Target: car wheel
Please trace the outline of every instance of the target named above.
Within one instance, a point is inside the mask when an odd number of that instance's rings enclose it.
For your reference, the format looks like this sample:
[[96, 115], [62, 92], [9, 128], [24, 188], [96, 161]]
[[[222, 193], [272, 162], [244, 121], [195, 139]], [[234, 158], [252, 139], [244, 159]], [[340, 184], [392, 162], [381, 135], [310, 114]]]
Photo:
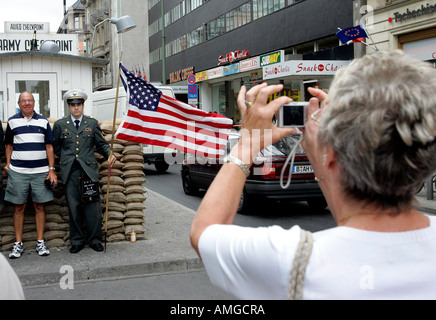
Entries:
[[185, 194], [190, 195], [194, 195], [198, 194], [199, 190], [199, 187], [193, 183], [193, 182], [188, 170], [186, 170], [186, 169], [182, 171], [182, 183]]
[[311, 209], [316, 209], [321, 210], [319, 209], [324, 209], [327, 207], [327, 203], [325, 199], [323, 198], [317, 198], [308, 200], [307, 201], [308, 204]]
[[169, 167], [169, 166], [170, 165], [165, 162], [156, 162], [155, 165], [156, 170], [160, 173], [163, 173], [167, 171]]
[[247, 192], [245, 188], [244, 188], [241, 194], [240, 200], [237, 212], [241, 214], [247, 214], [248, 210], [249, 203], [248, 198], [249, 198]]

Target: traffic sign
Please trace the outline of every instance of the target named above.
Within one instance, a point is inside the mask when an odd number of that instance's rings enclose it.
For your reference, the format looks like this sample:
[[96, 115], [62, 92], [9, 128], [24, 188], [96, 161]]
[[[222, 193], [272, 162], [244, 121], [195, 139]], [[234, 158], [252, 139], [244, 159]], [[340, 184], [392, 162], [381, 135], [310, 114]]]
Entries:
[[188, 85], [188, 99], [198, 99], [198, 85], [192, 84], [194, 85]]
[[187, 80], [188, 84], [192, 84], [191, 85], [195, 84], [196, 80], [196, 76], [194, 74], [190, 74], [187, 78]]

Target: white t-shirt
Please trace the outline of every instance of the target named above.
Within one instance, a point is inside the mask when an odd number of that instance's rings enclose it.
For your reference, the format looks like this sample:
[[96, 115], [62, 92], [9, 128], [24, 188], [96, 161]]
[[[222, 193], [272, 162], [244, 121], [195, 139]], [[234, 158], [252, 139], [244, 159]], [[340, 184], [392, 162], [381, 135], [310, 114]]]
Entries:
[[0, 254], [0, 300], [21, 300], [25, 299], [23, 291], [22, 286], [15, 272], [10, 265], [6, 259], [3, 254]]
[[[367, 231], [348, 227], [337, 227], [323, 231], [313, 233], [314, 242], [303, 286], [303, 299], [436, 299], [436, 217], [430, 217], [430, 227], [414, 231], [391, 233]], [[230, 225], [212, 225], [205, 230], [200, 239], [199, 250], [208, 274], [213, 284], [241, 299], [287, 299], [290, 277], [290, 272], [298, 243], [300, 239], [300, 228], [295, 226], [288, 230], [276, 226], [265, 228], [249, 228]]]

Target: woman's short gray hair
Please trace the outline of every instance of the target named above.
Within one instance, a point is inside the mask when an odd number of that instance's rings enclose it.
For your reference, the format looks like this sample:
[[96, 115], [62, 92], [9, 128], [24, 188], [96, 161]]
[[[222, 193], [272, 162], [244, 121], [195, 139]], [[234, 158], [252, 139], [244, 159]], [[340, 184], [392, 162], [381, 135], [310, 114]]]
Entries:
[[332, 146], [336, 153], [342, 170], [342, 184], [348, 195], [360, 200], [365, 200], [399, 212], [412, 206], [415, 192], [425, 179], [436, 170], [436, 71], [430, 63], [412, 59], [399, 51], [378, 52], [353, 61], [347, 66], [340, 69], [337, 73], [330, 89], [326, 107], [320, 120], [319, 135], [320, 142]]

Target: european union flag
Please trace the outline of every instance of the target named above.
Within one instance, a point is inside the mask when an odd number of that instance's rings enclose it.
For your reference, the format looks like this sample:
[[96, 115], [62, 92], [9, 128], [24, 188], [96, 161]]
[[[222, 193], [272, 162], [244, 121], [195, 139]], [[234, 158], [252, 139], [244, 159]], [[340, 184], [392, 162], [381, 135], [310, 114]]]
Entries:
[[355, 26], [350, 28], [344, 29], [336, 33], [340, 41], [344, 44], [345, 44], [351, 41], [363, 38], [368, 38], [368, 36], [366, 32], [363, 28], [359, 26]]

